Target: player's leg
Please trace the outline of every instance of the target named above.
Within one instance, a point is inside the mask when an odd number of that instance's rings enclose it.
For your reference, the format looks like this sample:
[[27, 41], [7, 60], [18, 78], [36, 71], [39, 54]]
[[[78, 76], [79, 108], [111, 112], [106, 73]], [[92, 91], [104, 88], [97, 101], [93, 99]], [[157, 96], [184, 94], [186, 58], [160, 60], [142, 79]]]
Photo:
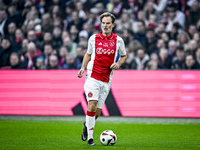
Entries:
[[96, 119], [100, 116], [102, 109], [101, 108], [97, 108], [95, 118]]
[[111, 83], [104, 83], [106, 82], [102, 83], [104, 82], [101, 83], [100, 94], [99, 99], [97, 103], [97, 107], [95, 119], [97, 119], [100, 115], [104, 104], [110, 91], [110, 89]]
[[[84, 141], [88, 139], [88, 145], [94, 145], [93, 138], [93, 134], [95, 123], [95, 118], [97, 107], [97, 103], [99, 95], [99, 85], [96, 79], [87, 78], [85, 83], [84, 88], [86, 96], [88, 103], [88, 107], [86, 115], [86, 123], [84, 124], [84, 128], [82, 134], [82, 140]], [[92, 141], [90, 140], [91, 138], [92, 140]]]
[[97, 107], [97, 100], [90, 100], [88, 103], [88, 108], [86, 116], [86, 124], [88, 136], [87, 138], [88, 140], [88, 145], [94, 145], [93, 138], [93, 133], [95, 125], [95, 119]]

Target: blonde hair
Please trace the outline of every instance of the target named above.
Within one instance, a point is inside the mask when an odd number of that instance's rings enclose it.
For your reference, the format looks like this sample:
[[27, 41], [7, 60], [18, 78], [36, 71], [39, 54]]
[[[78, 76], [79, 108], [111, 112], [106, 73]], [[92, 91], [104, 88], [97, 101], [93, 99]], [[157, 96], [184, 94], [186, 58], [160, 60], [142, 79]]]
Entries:
[[106, 12], [100, 15], [100, 20], [102, 23], [102, 19], [105, 17], [111, 17], [112, 21], [112, 23], [115, 23], [115, 19], [116, 19], [114, 15], [109, 12]]

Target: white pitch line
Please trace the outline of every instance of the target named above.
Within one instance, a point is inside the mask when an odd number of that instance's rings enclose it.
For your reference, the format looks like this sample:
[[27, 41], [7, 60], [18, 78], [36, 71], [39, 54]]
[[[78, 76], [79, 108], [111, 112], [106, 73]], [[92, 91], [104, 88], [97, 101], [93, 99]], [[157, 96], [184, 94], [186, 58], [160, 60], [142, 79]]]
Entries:
[[[200, 123], [200, 118], [160, 118], [142, 117], [108, 117], [100, 116], [97, 120], [97, 121], [102, 122], [117, 122], [115, 123], [122, 122], [139, 123], [176, 123], [180, 124], [189, 123]], [[28, 116], [10, 115], [0, 115], [0, 120], [30, 120], [47, 121], [85, 121], [85, 116]]]

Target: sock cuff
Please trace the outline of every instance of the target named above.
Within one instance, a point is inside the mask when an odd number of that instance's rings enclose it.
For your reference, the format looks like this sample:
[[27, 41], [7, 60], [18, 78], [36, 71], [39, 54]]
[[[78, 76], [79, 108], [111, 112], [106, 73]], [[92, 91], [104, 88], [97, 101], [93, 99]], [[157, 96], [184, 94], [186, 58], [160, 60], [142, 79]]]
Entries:
[[96, 114], [96, 112], [93, 112], [87, 111], [87, 115], [91, 117], [95, 116]]

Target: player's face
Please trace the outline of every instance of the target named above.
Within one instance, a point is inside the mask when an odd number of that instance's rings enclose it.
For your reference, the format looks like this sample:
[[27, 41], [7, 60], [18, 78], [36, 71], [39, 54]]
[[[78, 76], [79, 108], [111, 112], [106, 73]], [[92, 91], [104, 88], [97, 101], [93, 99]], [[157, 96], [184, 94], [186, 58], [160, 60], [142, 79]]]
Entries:
[[108, 36], [110, 35], [115, 24], [112, 23], [112, 21], [111, 17], [107, 16], [109, 17], [105, 17], [102, 19], [101, 26], [103, 34], [103, 35]]

